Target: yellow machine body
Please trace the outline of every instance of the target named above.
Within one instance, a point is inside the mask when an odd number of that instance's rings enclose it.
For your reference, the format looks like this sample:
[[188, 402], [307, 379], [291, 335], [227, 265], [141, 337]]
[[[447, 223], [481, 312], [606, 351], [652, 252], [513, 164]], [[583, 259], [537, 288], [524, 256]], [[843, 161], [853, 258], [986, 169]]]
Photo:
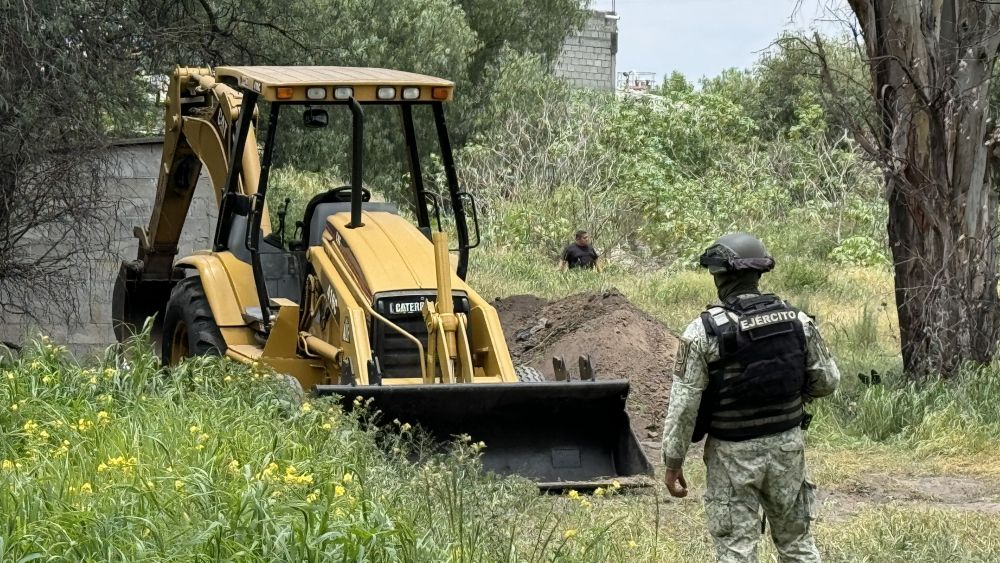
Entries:
[[[214, 69], [177, 68], [168, 89], [164, 148], [154, 207], [148, 228], [135, 228], [140, 247], [136, 261], [123, 263], [115, 289], [113, 314], [122, 339], [148, 316], [156, 316], [166, 363], [176, 363], [193, 354], [220, 353], [240, 362], [258, 362], [295, 377], [305, 390], [342, 396], [348, 409], [357, 396], [372, 397], [386, 417], [415, 423], [443, 439], [462, 433], [488, 442], [483, 465], [498, 472], [523, 474], [546, 486], [559, 487], [650, 475], [651, 469], [632, 432], [624, 409], [628, 382], [521, 382], [513, 365], [496, 310], [464, 281], [464, 259], [471, 245], [467, 231], [459, 229], [459, 262], [449, 252], [447, 235], [430, 227], [426, 196], [416, 180], [418, 225], [412, 224], [390, 206], [362, 201], [360, 123], [363, 103], [402, 106], [411, 163], [417, 159], [410, 113], [412, 107], [432, 106], [451, 188], [451, 207], [460, 226], [465, 229], [464, 194], [457, 189], [441, 105], [453, 98], [453, 83], [441, 79], [397, 71], [335, 67], [230, 67]], [[270, 107], [350, 104], [355, 118], [353, 185], [322, 193], [306, 207], [301, 241], [274, 241], [264, 202], [276, 114], [262, 152], [258, 152], [256, 100], [270, 101]], [[213, 248], [177, 259], [177, 244], [201, 167], [205, 167], [221, 208]]]

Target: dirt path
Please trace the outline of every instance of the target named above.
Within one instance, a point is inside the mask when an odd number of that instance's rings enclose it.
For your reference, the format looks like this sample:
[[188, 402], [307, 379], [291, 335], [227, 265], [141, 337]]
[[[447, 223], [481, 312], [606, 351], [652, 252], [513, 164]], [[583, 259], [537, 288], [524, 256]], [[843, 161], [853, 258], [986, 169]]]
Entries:
[[1000, 514], [1000, 483], [969, 476], [904, 476], [877, 474], [865, 476], [864, 481], [852, 481], [843, 483], [835, 487], [820, 487], [821, 518], [831, 521], [843, 521], [851, 518], [864, 509], [876, 506], [889, 505], [942, 509], [989, 514]]

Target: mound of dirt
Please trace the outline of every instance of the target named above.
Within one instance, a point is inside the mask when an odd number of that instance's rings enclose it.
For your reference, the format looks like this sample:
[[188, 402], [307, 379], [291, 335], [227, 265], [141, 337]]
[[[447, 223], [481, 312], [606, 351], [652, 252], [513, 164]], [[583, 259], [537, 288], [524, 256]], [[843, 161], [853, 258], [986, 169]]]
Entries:
[[515, 365], [529, 365], [538, 369], [548, 379], [554, 379], [552, 360], [553, 356], [563, 356], [573, 379], [579, 378], [578, 357], [589, 353], [597, 379], [630, 379], [631, 390], [627, 406], [636, 435], [642, 440], [658, 439], [669, 396], [672, 370], [678, 342], [675, 334], [662, 324], [631, 304], [626, 297], [613, 289], [602, 294], [584, 293], [553, 301], [547, 301], [531, 295], [519, 295], [496, 300], [492, 303], [497, 309]]

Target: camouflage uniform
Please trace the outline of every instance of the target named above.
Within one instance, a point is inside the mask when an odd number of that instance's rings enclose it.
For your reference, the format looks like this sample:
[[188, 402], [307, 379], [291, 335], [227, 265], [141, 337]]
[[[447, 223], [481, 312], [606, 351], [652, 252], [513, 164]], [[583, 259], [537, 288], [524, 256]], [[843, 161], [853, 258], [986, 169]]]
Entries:
[[[705, 504], [707, 526], [714, 540], [717, 560], [721, 562], [757, 561], [756, 550], [761, 528], [760, 507], [764, 510], [781, 561], [812, 562], [821, 560], [809, 528], [815, 516], [815, 486], [806, 479], [802, 429], [796, 428], [779, 433], [738, 442], [707, 437], [704, 458], [707, 469]], [[709, 383], [708, 363], [719, 360], [719, 348], [716, 336], [709, 337], [700, 318], [690, 324], [684, 332], [675, 370], [662, 446], [664, 462], [668, 469], [680, 469], [691, 441], [703, 392]], [[840, 374], [813, 320], [804, 313], [798, 313], [807, 340], [805, 400], [809, 400], [831, 394], [839, 384]]]

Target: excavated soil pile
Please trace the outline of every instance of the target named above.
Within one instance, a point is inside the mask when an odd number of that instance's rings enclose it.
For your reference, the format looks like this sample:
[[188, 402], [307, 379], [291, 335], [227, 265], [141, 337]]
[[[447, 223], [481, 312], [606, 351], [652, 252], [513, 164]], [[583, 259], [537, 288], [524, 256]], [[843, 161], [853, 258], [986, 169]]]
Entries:
[[563, 356], [573, 379], [579, 378], [578, 357], [589, 353], [597, 379], [629, 379], [632, 385], [627, 407], [635, 430], [641, 440], [658, 438], [669, 395], [674, 358], [677, 350], [677, 337], [662, 324], [634, 306], [619, 292], [612, 290], [602, 294], [588, 293], [574, 295], [561, 300], [549, 301], [530, 295], [519, 295], [495, 300], [493, 304], [498, 311], [515, 365], [529, 365], [538, 369], [548, 379], [554, 379], [552, 360], [553, 356]]

